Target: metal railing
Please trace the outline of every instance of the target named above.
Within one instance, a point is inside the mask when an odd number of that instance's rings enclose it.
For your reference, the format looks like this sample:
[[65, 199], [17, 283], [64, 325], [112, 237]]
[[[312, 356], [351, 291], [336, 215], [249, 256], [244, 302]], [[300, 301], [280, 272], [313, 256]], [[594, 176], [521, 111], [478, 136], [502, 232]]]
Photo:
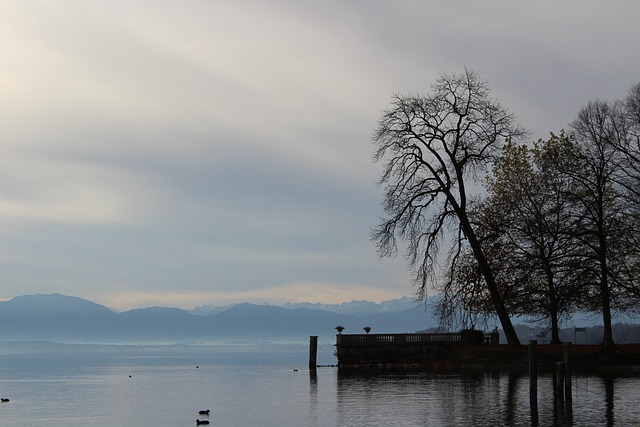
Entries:
[[[406, 345], [451, 344], [460, 344], [463, 342], [461, 333], [425, 333], [422, 334], [338, 334], [336, 342], [338, 346], [365, 346], [388, 345]], [[498, 343], [498, 337], [497, 333], [485, 333], [483, 337], [483, 344]]]

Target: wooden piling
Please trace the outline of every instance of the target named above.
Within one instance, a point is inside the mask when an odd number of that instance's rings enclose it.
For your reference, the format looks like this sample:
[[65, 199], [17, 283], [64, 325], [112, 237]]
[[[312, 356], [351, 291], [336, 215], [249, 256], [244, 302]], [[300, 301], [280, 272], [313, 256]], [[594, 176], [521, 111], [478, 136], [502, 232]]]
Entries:
[[563, 359], [564, 365], [565, 375], [570, 375], [571, 371], [571, 348], [572, 350], [571, 342], [565, 342], [563, 345]]
[[529, 376], [530, 381], [529, 383], [530, 387], [530, 392], [533, 393], [535, 392], [537, 395], [537, 340], [530, 340], [528, 345], [529, 351]]
[[309, 362], [309, 370], [315, 371], [317, 367], [317, 346], [318, 336], [310, 336]]
[[572, 379], [571, 348], [571, 342], [565, 342], [563, 349], [564, 371], [564, 396], [567, 409], [567, 416], [571, 418], [572, 412]]

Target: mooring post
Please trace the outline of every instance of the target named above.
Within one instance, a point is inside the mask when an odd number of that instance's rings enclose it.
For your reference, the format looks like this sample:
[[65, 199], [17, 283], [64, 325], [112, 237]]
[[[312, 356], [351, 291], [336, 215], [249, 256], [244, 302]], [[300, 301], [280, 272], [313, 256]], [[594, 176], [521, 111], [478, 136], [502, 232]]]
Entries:
[[565, 342], [563, 345], [563, 360], [565, 367], [565, 373], [567, 376], [570, 375], [571, 371], [571, 355], [572, 343], [570, 342]]
[[563, 349], [564, 371], [565, 374], [564, 389], [565, 400], [567, 408], [567, 414], [570, 415], [572, 410], [572, 382], [571, 349], [571, 342], [565, 342]]
[[318, 336], [310, 336], [309, 362], [309, 369], [315, 371], [317, 366], [317, 344]]
[[537, 340], [529, 340], [529, 368], [530, 388], [530, 392], [533, 393], [535, 392], [537, 396]]

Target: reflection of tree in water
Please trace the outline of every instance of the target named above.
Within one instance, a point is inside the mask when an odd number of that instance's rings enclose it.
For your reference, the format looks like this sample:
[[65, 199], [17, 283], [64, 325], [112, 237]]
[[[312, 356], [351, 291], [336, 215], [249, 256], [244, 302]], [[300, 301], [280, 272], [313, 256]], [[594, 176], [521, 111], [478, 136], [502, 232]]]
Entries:
[[613, 426], [614, 424], [614, 378], [609, 375], [603, 378], [605, 392], [605, 396], [606, 416], [607, 426]]
[[[337, 391], [338, 419], [341, 425], [365, 424], [374, 422], [378, 425], [390, 424], [403, 425], [413, 425], [417, 423], [431, 425], [489, 425], [498, 419], [502, 425], [502, 416], [506, 414], [509, 401], [516, 399], [516, 393], [509, 393], [509, 377], [497, 372], [448, 373], [402, 372], [389, 373], [377, 372], [344, 372], [340, 371], [338, 375], [338, 387]], [[514, 385], [517, 381], [515, 374], [510, 380]], [[514, 412], [508, 417], [515, 419], [518, 415]]]
[[519, 371], [447, 373], [431, 372], [340, 371], [337, 377], [337, 420], [340, 425], [552, 425], [631, 425], [640, 418], [640, 375], [574, 375], [572, 379], [572, 406], [566, 400], [560, 406], [552, 373], [540, 374], [538, 387], [537, 411], [530, 407], [529, 379], [527, 374]]
[[553, 395], [553, 425], [601, 425], [605, 426], [624, 425], [635, 425], [640, 419], [640, 409], [637, 404], [640, 397], [640, 375], [627, 373], [614, 373], [608, 372], [595, 375], [574, 375], [572, 379], [572, 399], [563, 401], [559, 397], [555, 387]]

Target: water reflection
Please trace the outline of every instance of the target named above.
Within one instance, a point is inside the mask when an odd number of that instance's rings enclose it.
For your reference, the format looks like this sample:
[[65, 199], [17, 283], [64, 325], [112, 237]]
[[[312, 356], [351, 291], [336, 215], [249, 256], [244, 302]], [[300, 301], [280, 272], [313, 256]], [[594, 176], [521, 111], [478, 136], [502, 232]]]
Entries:
[[[605, 392], [606, 414], [607, 426], [614, 426], [614, 388], [615, 378], [608, 376], [603, 378]], [[640, 421], [640, 418], [637, 420]]]
[[337, 375], [337, 414], [340, 425], [350, 426], [363, 425], [493, 425], [525, 426], [633, 425], [640, 420], [640, 376], [636, 374], [573, 375], [569, 384], [571, 392], [570, 398], [565, 397], [564, 381], [559, 388], [557, 379], [553, 373], [540, 374], [537, 383], [537, 393], [530, 391], [529, 375], [514, 371], [415, 372], [349, 371], [340, 370]]
[[309, 371], [310, 397], [310, 425], [318, 425], [319, 420], [318, 405], [318, 388], [317, 371], [311, 368]]

